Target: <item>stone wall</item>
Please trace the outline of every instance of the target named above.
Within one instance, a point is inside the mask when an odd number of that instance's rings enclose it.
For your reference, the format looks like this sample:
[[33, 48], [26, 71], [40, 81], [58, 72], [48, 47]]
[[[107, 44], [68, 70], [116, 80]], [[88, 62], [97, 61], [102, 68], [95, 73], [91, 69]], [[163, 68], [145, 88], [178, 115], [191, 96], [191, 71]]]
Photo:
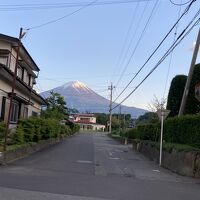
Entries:
[[[172, 152], [163, 151], [162, 160], [162, 167], [164, 167], [172, 171], [181, 175], [187, 176], [196, 177], [200, 178], [200, 151], [178, 151], [175, 149], [173, 149]], [[152, 160], [157, 162], [158, 164], [159, 158], [159, 150], [154, 147], [152, 147], [152, 145], [148, 143], [133, 141], [133, 149], [140, 152], [144, 155]]]

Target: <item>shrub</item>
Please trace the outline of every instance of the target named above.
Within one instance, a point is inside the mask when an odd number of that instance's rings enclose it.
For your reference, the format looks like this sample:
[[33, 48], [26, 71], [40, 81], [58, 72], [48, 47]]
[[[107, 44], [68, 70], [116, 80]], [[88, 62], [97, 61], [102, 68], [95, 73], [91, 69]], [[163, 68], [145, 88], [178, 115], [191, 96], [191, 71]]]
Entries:
[[12, 140], [14, 144], [23, 144], [25, 142], [24, 139], [24, 130], [21, 124], [20, 123], [17, 127], [16, 131], [12, 136]]
[[0, 139], [1, 141], [4, 137], [5, 132], [6, 128], [6, 124], [2, 122], [0, 122]]
[[79, 130], [79, 126], [74, 124], [71, 124], [71, 126], [65, 125], [61, 125], [58, 120], [52, 119], [36, 118], [30, 117], [32, 118], [24, 119], [19, 121], [18, 124], [16, 131], [13, 135], [12, 139], [14, 144], [20, 144], [24, 143], [37, 142], [41, 140], [44, 140], [52, 138], [58, 138], [62, 135], [70, 135], [78, 131]]
[[128, 138], [131, 139], [137, 139], [146, 140], [157, 141], [159, 137], [159, 129], [160, 131], [159, 124], [157, 123], [155, 124], [140, 124], [134, 128], [127, 131], [126, 133]]
[[[165, 142], [170, 143], [184, 144], [199, 148], [200, 146], [200, 114], [195, 114], [197, 115], [188, 115], [180, 117], [175, 117], [167, 119], [164, 123], [164, 133], [163, 138]], [[132, 139], [148, 140], [153, 141], [157, 141], [159, 140], [160, 132], [160, 123], [156, 124], [147, 124], [139, 125], [135, 128], [134, 129], [130, 129], [127, 133], [129, 138]]]

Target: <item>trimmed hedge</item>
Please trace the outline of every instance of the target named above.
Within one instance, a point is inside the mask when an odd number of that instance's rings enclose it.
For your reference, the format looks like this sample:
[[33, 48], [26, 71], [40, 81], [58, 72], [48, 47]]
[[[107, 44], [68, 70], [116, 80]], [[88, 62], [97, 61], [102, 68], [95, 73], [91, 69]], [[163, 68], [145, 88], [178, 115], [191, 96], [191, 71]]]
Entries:
[[[197, 115], [188, 115], [180, 117], [176, 117], [167, 119], [164, 123], [164, 135], [163, 135], [165, 142], [172, 143], [184, 144], [199, 148], [200, 148], [200, 114], [195, 114]], [[136, 128], [128, 130], [126, 133], [129, 139], [135, 139], [157, 141], [159, 140], [160, 132], [160, 123], [155, 123], [157, 124], [148, 124], [138, 125]]]
[[130, 139], [135, 139], [146, 140], [157, 141], [159, 137], [160, 129], [159, 124], [155, 123], [157, 124], [139, 124], [136, 128], [130, 129], [126, 132], [127, 137]]
[[0, 142], [4, 137], [6, 127], [6, 124], [4, 122], [0, 122]]
[[27, 118], [29, 119], [20, 120], [18, 123], [16, 131], [12, 136], [12, 137], [13, 144], [22, 144], [26, 143], [37, 142], [41, 140], [46, 140], [52, 138], [58, 138], [64, 136], [71, 135], [79, 130], [79, 127], [75, 125], [71, 128], [69, 126], [60, 124], [59, 121], [53, 119], [33, 118]]

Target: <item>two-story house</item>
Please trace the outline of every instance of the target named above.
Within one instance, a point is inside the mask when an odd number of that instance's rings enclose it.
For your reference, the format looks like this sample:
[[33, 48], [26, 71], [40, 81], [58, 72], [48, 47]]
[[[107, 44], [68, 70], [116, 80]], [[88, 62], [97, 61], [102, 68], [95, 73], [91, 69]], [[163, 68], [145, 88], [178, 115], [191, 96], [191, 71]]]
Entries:
[[19, 51], [19, 56], [17, 64], [17, 71], [16, 84], [14, 92], [14, 97], [12, 105], [12, 111], [10, 121], [10, 127], [16, 124], [19, 118], [26, 118], [30, 116], [35, 116], [39, 115], [41, 110], [41, 106], [46, 104], [45, 100], [33, 89], [33, 86], [36, 82], [37, 75], [39, 71], [39, 69], [37, 65], [21, 42], [16, 38], [1, 34], [0, 35], [0, 121], [8, 121], [8, 112], [10, 103], [10, 99], [14, 74], [16, 63], [17, 51], [18, 45], [20, 46]]
[[80, 126], [80, 130], [86, 130], [101, 131], [105, 131], [105, 125], [97, 124], [96, 122], [96, 118], [94, 114], [74, 114], [69, 117], [69, 118], [72, 122], [79, 125]]

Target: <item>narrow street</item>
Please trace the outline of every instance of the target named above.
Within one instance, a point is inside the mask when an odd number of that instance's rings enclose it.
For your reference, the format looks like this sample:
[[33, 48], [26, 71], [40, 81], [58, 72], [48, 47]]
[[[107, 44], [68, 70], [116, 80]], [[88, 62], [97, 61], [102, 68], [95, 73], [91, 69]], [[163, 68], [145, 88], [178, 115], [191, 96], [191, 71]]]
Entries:
[[50, 200], [54, 199], [59, 200], [121, 200], [156, 200], [160, 199], [165, 200], [199, 200], [200, 194], [200, 180], [179, 176], [164, 169], [160, 169], [155, 163], [150, 161], [139, 153], [133, 151], [129, 145], [125, 146], [120, 144], [103, 133], [80, 133], [50, 148], [36, 153], [28, 157], [5, 166], [0, 166], [0, 199], [3, 200], [39, 200]]

